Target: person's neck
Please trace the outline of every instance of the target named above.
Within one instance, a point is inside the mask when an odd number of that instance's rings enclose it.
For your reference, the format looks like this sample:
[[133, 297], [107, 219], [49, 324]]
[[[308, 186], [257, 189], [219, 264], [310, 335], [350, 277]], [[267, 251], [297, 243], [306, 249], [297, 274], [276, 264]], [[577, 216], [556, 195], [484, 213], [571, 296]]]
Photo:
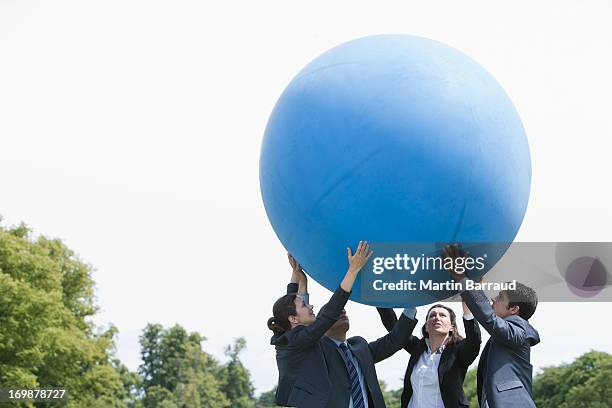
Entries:
[[345, 342], [346, 340], [346, 332], [334, 331], [327, 331], [325, 335], [330, 338], [340, 342]]
[[444, 335], [430, 335], [429, 338], [429, 343], [430, 349], [432, 353], [437, 351], [443, 344], [445, 344], [449, 336], [448, 337], [448, 334]]

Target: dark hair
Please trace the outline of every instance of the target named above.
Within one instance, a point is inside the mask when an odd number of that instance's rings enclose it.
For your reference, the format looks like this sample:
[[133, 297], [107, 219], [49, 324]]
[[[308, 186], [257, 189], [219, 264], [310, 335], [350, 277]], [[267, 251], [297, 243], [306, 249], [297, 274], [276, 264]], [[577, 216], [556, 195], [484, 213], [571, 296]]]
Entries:
[[456, 343], [464, 338], [458, 333], [458, 329], [456, 323], [456, 315], [454, 311], [450, 308], [441, 304], [436, 304], [431, 306], [427, 312], [426, 317], [426, 321], [422, 328], [422, 336], [428, 339], [429, 335], [426, 330], [427, 321], [429, 317], [429, 314], [433, 308], [442, 308], [448, 311], [450, 318], [452, 327], [449, 333], [449, 337], [446, 343], [447, 345]]
[[535, 312], [538, 303], [538, 299], [535, 290], [521, 283], [516, 282], [516, 289], [512, 290], [506, 290], [503, 292], [507, 295], [509, 302], [509, 308], [516, 306], [519, 307], [518, 315], [527, 321]]
[[273, 305], [273, 317], [269, 318], [267, 324], [268, 328], [273, 331], [275, 336], [279, 336], [292, 327], [288, 319], [289, 316], [296, 315], [296, 306], [295, 304], [296, 294], [288, 294], [279, 298]]

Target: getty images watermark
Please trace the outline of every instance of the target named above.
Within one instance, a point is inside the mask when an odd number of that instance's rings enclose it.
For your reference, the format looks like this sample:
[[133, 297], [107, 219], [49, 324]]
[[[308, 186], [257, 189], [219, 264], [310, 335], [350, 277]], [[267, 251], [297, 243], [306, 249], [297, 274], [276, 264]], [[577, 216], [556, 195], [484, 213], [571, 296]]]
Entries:
[[[461, 243], [462, 248], [467, 252], [464, 257], [448, 258], [441, 253], [446, 243], [420, 242], [404, 243], [373, 243], [374, 256], [360, 274], [361, 283], [355, 300], [389, 306], [398, 306], [446, 300], [459, 300], [457, 294], [462, 290], [481, 289], [490, 293], [514, 289], [518, 281], [535, 289], [541, 301], [612, 301], [612, 243], [530, 242]], [[453, 270], [464, 274], [467, 278], [462, 285], [458, 283], [450, 276]]]
[[[485, 271], [488, 256], [486, 253], [481, 256], [474, 257], [469, 255], [457, 258], [445, 258], [441, 256], [427, 256], [423, 253], [416, 257], [406, 253], [386, 257], [373, 257], [372, 262], [372, 274], [381, 275], [388, 271], [402, 271], [411, 275], [436, 271], [445, 271], [449, 276], [451, 271], [468, 274], [476, 272], [480, 277]], [[484, 290], [512, 290], [516, 289], [517, 280], [513, 280], [509, 282], [478, 282], [468, 279], [461, 283], [449, 278], [444, 281], [437, 281], [431, 278], [414, 280], [403, 279], [389, 282], [382, 279], [375, 279], [372, 284], [372, 288], [376, 291], [454, 291], [479, 289]]]

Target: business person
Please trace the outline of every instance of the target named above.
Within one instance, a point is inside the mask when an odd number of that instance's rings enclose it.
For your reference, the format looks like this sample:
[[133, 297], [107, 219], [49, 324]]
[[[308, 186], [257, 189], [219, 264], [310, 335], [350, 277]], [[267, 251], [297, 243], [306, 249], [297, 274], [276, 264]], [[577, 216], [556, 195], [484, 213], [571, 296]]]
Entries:
[[[534, 408], [532, 389], [532, 366], [530, 362], [530, 349], [541, 341], [539, 335], [527, 320], [535, 313], [538, 301], [536, 292], [531, 288], [517, 282], [516, 289], [500, 291], [491, 304], [482, 290], [462, 291], [460, 295], [475, 318], [491, 336], [484, 348], [478, 365], [477, 376], [477, 392], [480, 406], [490, 408]], [[457, 244], [444, 248], [444, 256], [454, 259], [467, 256]], [[466, 277], [464, 273], [453, 270], [451, 274], [456, 281], [465, 283]]]
[[349, 321], [344, 308], [356, 275], [371, 256], [367, 243], [361, 243], [353, 257], [349, 250], [349, 270], [346, 278], [315, 319], [311, 305], [302, 303], [306, 292], [306, 277], [297, 263], [290, 256], [290, 262], [294, 270], [288, 291], [293, 292], [297, 285], [298, 292], [289, 293], [278, 300], [273, 309], [274, 317], [269, 320], [269, 327], [275, 332], [270, 342], [275, 346], [279, 378], [275, 402], [280, 405], [310, 408], [326, 407], [335, 408], [384, 408], [385, 404], [374, 367], [375, 363], [388, 357], [401, 348], [403, 343], [412, 329], [407, 318], [400, 318], [397, 329], [382, 338], [370, 343], [359, 337], [345, 338], [349, 327]]
[[[465, 338], [459, 335], [454, 310], [437, 303], [428, 309], [426, 321], [421, 330], [423, 338], [419, 338], [411, 335], [403, 348], [411, 354], [404, 379], [404, 386], [401, 398], [401, 408], [443, 408], [468, 407], [469, 403], [463, 392], [463, 384], [468, 367], [475, 359], [479, 353], [481, 341], [480, 330], [469, 311], [464, 304], [464, 312], [463, 321], [466, 332]], [[387, 330], [393, 330], [396, 326], [397, 319], [393, 309], [378, 309], [381, 319]], [[416, 327], [417, 322], [414, 316], [410, 323], [412, 327]]]

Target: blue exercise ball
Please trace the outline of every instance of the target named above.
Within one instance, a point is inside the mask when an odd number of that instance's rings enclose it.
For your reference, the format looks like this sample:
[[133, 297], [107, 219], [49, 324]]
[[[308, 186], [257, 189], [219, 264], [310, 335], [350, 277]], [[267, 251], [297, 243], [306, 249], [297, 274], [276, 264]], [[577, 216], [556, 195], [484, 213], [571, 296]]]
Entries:
[[[421, 242], [513, 242], [524, 216], [530, 192], [531, 170], [529, 147], [519, 115], [505, 91], [487, 71], [468, 56], [451, 47], [429, 39], [407, 35], [380, 35], [357, 39], [340, 45], [322, 54], [299, 72], [282, 93], [272, 112], [265, 131], [260, 158], [260, 186], [266, 212], [276, 234], [287, 250], [293, 254], [312, 278], [330, 290], [337, 287], [347, 269], [346, 248], [364, 239], [374, 243]], [[433, 300], [426, 294], [418, 299], [409, 297], [400, 303], [363, 300], [358, 279], [350, 299], [363, 303], [384, 306], [418, 305]]]

